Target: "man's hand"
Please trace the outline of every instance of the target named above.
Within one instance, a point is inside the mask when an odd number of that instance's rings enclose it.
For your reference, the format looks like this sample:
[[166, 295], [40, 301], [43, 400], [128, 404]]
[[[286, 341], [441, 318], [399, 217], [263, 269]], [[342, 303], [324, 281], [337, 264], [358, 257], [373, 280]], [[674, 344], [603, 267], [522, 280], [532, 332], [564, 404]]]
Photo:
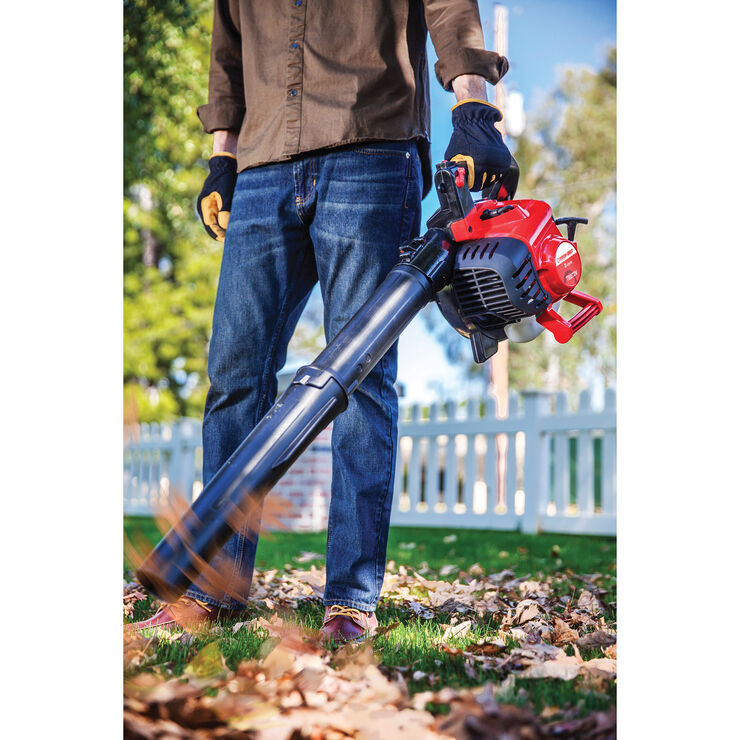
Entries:
[[233, 154], [220, 152], [212, 155], [209, 161], [210, 172], [198, 197], [196, 207], [208, 234], [222, 243], [225, 239], [225, 232], [228, 225], [232, 200], [237, 174], [237, 168], [236, 159]]
[[[453, 133], [445, 154], [446, 160], [466, 162], [468, 171], [468, 186], [474, 192], [490, 186], [517, 164], [503, 141], [501, 133], [496, 129], [494, 124], [502, 119], [502, 115], [498, 108], [483, 100], [475, 99], [466, 99], [456, 104], [452, 110]], [[507, 197], [512, 197], [514, 193], [507, 188]]]
[[214, 136], [214, 152], [209, 161], [210, 172], [198, 197], [196, 207], [208, 234], [219, 241], [223, 242], [229, 219], [233, 194], [237, 176], [237, 165], [235, 153], [236, 147], [236, 135], [228, 131], [215, 131]]
[[502, 185], [505, 197], [512, 198], [518, 181], [518, 166], [503, 141], [503, 137], [494, 124], [503, 118], [500, 110], [487, 101], [486, 82], [482, 76], [465, 74], [452, 79], [452, 86], [458, 102], [452, 109], [453, 133], [445, 154], [446, 160], [466, 162], [468, 171], [468, 186], [474, 192], [490, 186], [498, 179], [504, 178]]

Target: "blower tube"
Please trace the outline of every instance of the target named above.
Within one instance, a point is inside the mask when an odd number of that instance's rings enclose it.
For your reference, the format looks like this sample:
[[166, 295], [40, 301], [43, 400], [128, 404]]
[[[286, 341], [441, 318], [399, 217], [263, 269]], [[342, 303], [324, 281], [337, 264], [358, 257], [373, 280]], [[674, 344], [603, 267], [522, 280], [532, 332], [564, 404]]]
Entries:
[[348, 398], [388, 350], [413, 318], [451, 278], [453, 256], [442, 229], [433, 228], [406, 248], [406, 257], [393, 268], [371, 297], [311, 364], [299, 369], [291, 384], [216, 474], [178, 522], [147, 557], [137, 572], [139, 581], [162, 600], [172, 602], [182, 595], [208, 562], [220, 551], [249, 511], [255, 507], [321, 431], [347, 407]]

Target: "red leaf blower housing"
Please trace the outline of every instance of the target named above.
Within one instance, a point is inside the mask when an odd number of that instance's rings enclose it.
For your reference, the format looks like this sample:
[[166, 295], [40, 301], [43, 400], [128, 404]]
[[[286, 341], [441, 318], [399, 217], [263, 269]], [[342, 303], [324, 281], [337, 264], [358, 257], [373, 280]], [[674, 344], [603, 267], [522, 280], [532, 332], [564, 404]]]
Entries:
[[[512, 200], [519, 177], [516, 165], [496, 179], [488, 194], [477, 203], [471, 199], [465, 166], [445, 161], [437, 165], [434, 182], [441, 206], [429, 220], [427, 233], [400, 248], [400, 260], [370, 298], [312, 364], [300, 368], [286, 390], [208, 484], [179, 521], [148, 556], [137, 572], [140, 582], [164, 601], [174, 601], [197, 577], [203, 589], [223, 592], [223, 583], [209, 564], [233, 533], [243, 527], [255, 507], [317, 435], [346, 408], [350, 396], [418, 312], [435, 299], [446, 319], [460, 333], [471, 340], [475, 362], [483, 362], [497, 351], [499, 340], [529, 341], [546, 328], [563, 344], [603, 309], [599, 300], [574, 290], [581, 277], [581, 263], [574, 237], [577, 225], [587, 219], [569, 218], [553, 219], [551, 208], [544, 201]], [[557, 314], [557, 304], [564, 300], [582, 309], [569, 321]], [[567, 239], [560, 231], [558, 225], [567, 224]]]

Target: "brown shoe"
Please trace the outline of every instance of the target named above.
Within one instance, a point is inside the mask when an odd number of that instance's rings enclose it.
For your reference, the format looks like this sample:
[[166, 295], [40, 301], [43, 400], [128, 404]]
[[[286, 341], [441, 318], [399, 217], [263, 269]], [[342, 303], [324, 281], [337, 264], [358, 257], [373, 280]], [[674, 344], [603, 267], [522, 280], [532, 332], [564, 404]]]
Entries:
[[165, 605], [153, 616], [149, 619], [128, 625], [128, 629], [144, 629], [160, 627], [166, 629], [173, 629], [179, 627], [189, 630], [195, 629], [209, 622], [214, 622], [219, 618], [237, 616], [241, 613], [234, 610], [223, 609], [194, 598], [183, 596], [174, 603]]
[[323, 639], [338, 642], [354, 641], [374, 635], [378, 626], [377, 618], [374, 612], [363, 612], [358, 609], [341, 605], [332, 605], [326, 608], [321, 631]]

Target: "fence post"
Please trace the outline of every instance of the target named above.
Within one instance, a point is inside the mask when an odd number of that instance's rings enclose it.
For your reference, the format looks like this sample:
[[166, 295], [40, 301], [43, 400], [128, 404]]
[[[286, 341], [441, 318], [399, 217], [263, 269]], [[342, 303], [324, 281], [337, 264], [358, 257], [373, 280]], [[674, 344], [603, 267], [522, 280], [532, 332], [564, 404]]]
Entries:
[[[412, 444], [409, 461], [407, 484], [407, 492], [409, 497], [410, 507], [409, 512], [418, 512], [421, 499], [421, 437], [418, 435], [411, 436]], [[421, 417], [421, 409], [419, 404], [413, 404], [411, 411], [411, 423], [416, 425], [420, 423]]]
[[180, 476], [183, 494], [187, 502], [192, 502], [195, 477], [195, 450], [199, 443], [201, 426], [200, 419], [184, 418], [179, 423], [182, 448], [182, 456], [181, 460], [182, 472]]
[[[554, 479], [553, 483], [555, 508], [558, 515], [563, 515], [567, 514], [570, 502], [570, 470], [569, 437], [567, 431], [559, 431], [554, 434]], [[566, 392], [562, 391], [556, 395], [555, 412], [556, 416], [565, 417], [568, 413], [568, 400]]]
[[[506, 465], [505, 503], [507, 514], [515, 515], [515, 497], [517, 488], [518, 476], [517, 439], [517, 432], [509, 432], [508, 437]], [[508, 419], [519, 417], [519, 396], [515, 392], [511, 391], [509, 396]]]
[[522, 533], [537, 533], [539, 526], [540, 499], [548, 493], [546, 482], [546, 475], [548, 468], [548, 456], [545, 447], [546, 439], [541, 430], [540, 418], [547, 412], [547, 402], [549, 398], [549, 393], [535, 390], [522, 391], [524, 412], [523, 427], [525, 434], [524, 484], [525, 501], [525, 508], [522, 520]]
[[[601, 501], [602, 513], [608, 515], [616, 515], [616, 428], [605, 429], [602, 453], [602, 497]], [[605, 411], [616, 413], [616, 391], [612, 388], [607, 388], [605, 392]]]
[[456, 431], [455, 430], [457, 414], [457, 403], [454, 401], [447, 401], [444, 405], [447, 420], [449, 428], [447, 435], [447, 445], [445, 450], [444, 471], [444, 483], [443, 498], [445, 505], [445, 511], [447, 515], [452, 515], [456, 504], [458, 500], [458, 462], [455, 444]]
[[[579, 516], [591, 516], [594, 512], [594, 442], [590, 429], [579, 432], [577, 445], [578, 449], [577, 463], [578, 467], [577, 484], [577, 503]], [[583, 390], [579, 395], [579, 413], [584, 415], [592, 412], [592, 394], [590, 390]]]

